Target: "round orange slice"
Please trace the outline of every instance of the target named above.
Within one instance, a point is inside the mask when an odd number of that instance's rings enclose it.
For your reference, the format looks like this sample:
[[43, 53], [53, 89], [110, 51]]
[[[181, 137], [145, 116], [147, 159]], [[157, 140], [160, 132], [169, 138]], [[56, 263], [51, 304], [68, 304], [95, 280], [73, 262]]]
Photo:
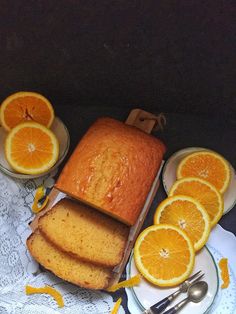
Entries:
[[222, 216], [223, 212], [223, 200], [222, 196], [219, 192], [213, 185], [206, 181], [199, 178], [193, 177], [185, 178], [176, 181], [169, 192], [169, 196], [178, 195], [186, 195], [191, 197], [200, 202], [203, 206], [209, 215], [211, 226], [212, 227], [219, 221]]
[[134, 260], [137, 267], [140, 272], [147, 280], [156, 285], [161, 286], [174, 286], [184, 281], [191, 274], [194, 264], [195, 258], [195, 254], [192, 242], [185, 232], [179, 228], [175, 226], [167, 224], [161, 224], [157, 225], [153, 225], [143, 230], [137, 238], [134, 248]]
[[198, 177], [207, 181], [214, 185], [220, 192], [220, 193], [224, 193], [228, 187], [230, 182], [230, 167], [228, 162], [220, 155], [212, 151], [209, 151], [199, 151], [191, 154], [182, 159], [177, 168], [177, 180], [186, 177]]
[[49, 128], [53, 122], [54, 116], [54, 112], [53, 108], [51, 104], [45, 97], [40, 94], [32, 92], [18, 92], [11, 95], [4, 100], [1, 105], [0, 118], [0, 124], [8, 131], [17, 125], [22, 122], [29, 121], [34, 121], [44, 125]]
[[211, 228], [210, 221], [209, 217], [204, 207], [197, 201], [191, 197], [187, 196], [179, 195], [169, 197], [159, 204], [156, 210], [154, 217], [154, 224], [171, 224], [176, 226], [184, 230], [187, 234], [191, 240], [194, 246], [195, 251], [199, 250], [204, 246], [208, 239], [210, 232]]
[[5, 145], [5, 155], [8, 162], [13, 169], [20, 173], [27, 174], [40, 174], [50, 169], [56, 162], [58, 158], [59, 154], [59, 146], [58, 141], [54, 133], [44, 126], [38, 123], [34, 122], [26, 122], [18, 125], [9, 132], [6, 138]]

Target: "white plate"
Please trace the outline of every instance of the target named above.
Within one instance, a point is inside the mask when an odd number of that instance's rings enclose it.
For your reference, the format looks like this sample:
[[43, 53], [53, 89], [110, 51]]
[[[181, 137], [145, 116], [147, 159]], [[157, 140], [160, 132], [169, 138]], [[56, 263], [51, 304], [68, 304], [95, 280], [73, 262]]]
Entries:
[[12, 177], [18, 178], [21, 179], [30, 179], [39, 177], [51, 172], [59, 166], [65, 157], [68, 151], [70, 143], [70, 138], [69, 133], [66, 127], [61, 120], [57, 117], [56, 116], [51, 127], [52, 132], [53, 131], [57, 138], [59, 142], [59, 157], [57, 163], [51, 168], [48, 171], [41, 174], [35, 175], [31, 175], [18, 173], [13, 170], [10, 166], [5, 158], [4, 149], [4, 144], [7, 133], [0, 125], [0, 170]]
[[[196, 152], [194, 151], [206, 150], [206, 148], [196, 147], [189, 147], [191, 148], [187, 148], [180, 150], [172, 155], [166, 162], [163, 169], [162, 178], [163, 185], [165, 190], [167, 194], [172, 186], [176, 180], [176, 170], [179, 163], [184, 157], [191, 153]], [[228, 188], [224, 194], [224, 214], [228, 213], [235, 205], [236, 203], [236, 176], [235, 171], [231, 164], [230, 163], [231, 175], [231, 179], [230, 184]]]
[[[205, 313], [209, 310], [213, 303], [217, 294], [219, 287], [219, 280], [217, 268], [216, 264], [213, 257], [208, 249], [205, 247], [196, 255], [195, 266], [193, 272], [194, 273], [200, 270], [202, 270], [205, 274], [202, 280], [206, 281], [208, 284], [208, 291], [206, 296], [200, 303], [196, 303], [190, 302], [181, 310], [181, 314], [201, 314]], [[131, 288], [130, 289], [135, 300], [140, 309], [140, 312], [143, 311], [175, 291], [176, 291], [176, 287], [174, 288], [161, 288], [153, 285], [144, 279], [142, 279], [140, 284]], [[127, 268], [128, 270], [127, 277], [130, 278], [138, 273], [134, 260], [133, 256], [132, 254]], [[188, 295], [185, 293], [181, 293], [176, 299], [168, 308], [172, 307]]]

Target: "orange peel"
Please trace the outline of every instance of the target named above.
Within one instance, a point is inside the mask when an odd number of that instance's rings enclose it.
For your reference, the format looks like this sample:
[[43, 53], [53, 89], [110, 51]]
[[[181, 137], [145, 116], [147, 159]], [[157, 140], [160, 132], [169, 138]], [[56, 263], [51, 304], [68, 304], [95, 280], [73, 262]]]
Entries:
[[219, 261], [219, 265], [221, 272], [221, 278], [223, 281], [223, 282], [221, 286], [222, 289], [224, 289], [228, 287], [230, 282], [230, 280], [228, 268], [228, 260], [227, 258], [223, 258]]
[[43, 186], [41, 186], [37, 188], [35, 195], [34, 201], [32, 207], [32, 211], [35, 213], [37, 213], [41, 211], [47, 204], [49, 200], [49, 198], [50, 197], [46, 196], [44, 201], [39, 207], [38, 205], [39, 201], [45, 196], [45, 191]]
[[117, 314], [121, 303], [122, 302], [122, 298], [119, 298], [116, 302], [110, 314]]
[[142, 275], [138, 274], [134, 276], [129, 279], [125, 280], [113, 285], [107, 289], [107, 291], [112, 292], [114, 292], [121, 288], [125, 288], [132, 287], [139, 284], [141, 280], [141, 276]]
[[29, 285], [27, 285], [25, 290], [27, 295], [35, 294], [39, 294], [43, 293], [51, 295], [54, 298], [58, 305], [58, 307], [63, 307], [64, 305], [64, 301], [62, 296], [60, 292], [56, 290], [56, 289], [49, 286], [39, 287], [33, 287]]

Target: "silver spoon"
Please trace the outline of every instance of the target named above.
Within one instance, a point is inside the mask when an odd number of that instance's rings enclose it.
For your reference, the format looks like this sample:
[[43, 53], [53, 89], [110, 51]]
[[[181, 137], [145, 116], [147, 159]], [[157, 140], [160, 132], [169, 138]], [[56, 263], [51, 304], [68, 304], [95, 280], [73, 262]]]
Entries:
[[208, 284], [204, 281], [198, 281], [189, 287], [188, 292], [188, 297], [180, 302], [176, 305], [165, 312], [162, 314], [172, 314], [176, 313], [181, 309], [189, 302], [193, 302], [197, 303], [201, 301], [206, 295], [208, 290]]

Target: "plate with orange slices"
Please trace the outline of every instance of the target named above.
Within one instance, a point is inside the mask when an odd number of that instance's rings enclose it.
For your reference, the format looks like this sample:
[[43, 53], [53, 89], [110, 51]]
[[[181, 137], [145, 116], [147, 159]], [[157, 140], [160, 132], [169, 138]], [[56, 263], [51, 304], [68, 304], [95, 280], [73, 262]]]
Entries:
[[69, 133], [63, 122], [57, 117], [55, 117], [53, 107], [49, 100], [39, 93], [31, 92], [17, 92], [7, 97], [2, 103], [0, 109], [0, 170], [12, 177], [23, 179], [29, 179], [41, 176], [51, 172], [56, 169], [63, 160], [68, 152], [70, 141]]
[[[205, 185], [208, 185], [212, 192], [212, 194], [219, 194], [214, 198], [220, 198], [219, 193], [222, 197], [223, 209], [223, 214], [227, 213], [236, 205], [236, 196], [235, 192], [236, 188], [236, 174], [233, 167], [223, 156], [212, 150], [200, 147], [190, 147], [178, 151], [171, 156], [165, 163], [163, 168], [162, 179], [163, 185], [165, 190], [168, 195], [173, 195], [177, 193], [177, 191], [173, 191], [173, 185], [175, 185], [174, 189], [176, 190], [178, 184], [185, 181], [191, 181], [191, 178], [194, 178], [193, 181], [205, 181]], [[203, 191], [194, 191], [200, 196]], [[179, 186], [179, 194], [182, 191]], [[185, 188], [188, 184], [184, 184]], [[212, 203], [210, 199], [208, 203]], [[186, 194], [192, 196], [192, 195]]]
[[[186, 307], [181, 310], [181, 313], [186, 314], [192, 313], [193, 314], [200, 314], [207, 313], [213, 304], [216, 298], [218, 292], [219, 286], [219, 280], [217, 266], [211, 253], [206, 246], [196, 255], [195, 265], [193, 269], [192, 274], [196, 273], [197, 271], [202, 270], [205, 274], [202, 280], [206, 281], [208, 284], [208, 291], [206, 297], [199, 303], [195, 303], [191, 302], [186, 305]], [[134, 314], [138, 314], [149, 308], [154, 304], [176, 291], [177, 287], [159, 287], [151, 283], [143, 278], [139, 285], [126, 289], [128, 296], [129, 303], [128, 301], [130, 311]], [[132, 254], [129, 261], [127, 265], [127, 277], [130, 278], [138, 274], [139, 272], [135, 264], [134, 257]], [[172, 307], [187, 296], [187, 294], [181, 293], [176, 299], [169, 307]], [[155, 266], [158, 268], [158, 265]]]

